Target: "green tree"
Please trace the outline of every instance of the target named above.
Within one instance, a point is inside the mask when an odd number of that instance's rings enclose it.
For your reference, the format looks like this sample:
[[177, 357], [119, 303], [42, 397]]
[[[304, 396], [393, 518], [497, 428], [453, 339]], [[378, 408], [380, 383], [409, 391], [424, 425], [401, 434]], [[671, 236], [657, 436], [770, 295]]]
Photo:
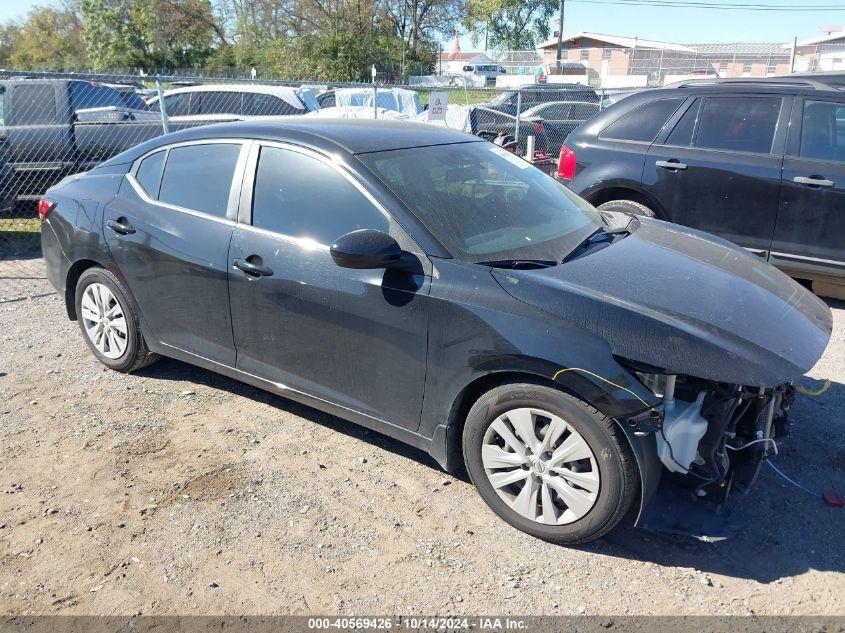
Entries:
[[82, 33], [82, 27], [77, 15], [70, 7], [60, 8], [47, 5], [35, 7], [29, 11], [23, 23], [18, 25], [13, 22], [6, 23], [0, 31], [0, 49], [6, 63], [15, 69], [28, 70], [72, 70], [84, 68], [86, 61], [86, 53]]
[[215, 37], [218, 46], [228, 45], [208, 0], [81, 0], [85, 40], [92, 67], [97, 70], [119, 67], [139, 66], [149, 70], [163, 68], [202, 66], [214, 52]]
[[553, 0], [470, 0], [464, 22], [466, 28], [477, 33], [487, 31], [489, 35], [489, 46], [504, 50], [522, 50], [533, 49], [541, 41], [548, 38], [550, 33], [549, 21], [557, 9], [558, 3]]

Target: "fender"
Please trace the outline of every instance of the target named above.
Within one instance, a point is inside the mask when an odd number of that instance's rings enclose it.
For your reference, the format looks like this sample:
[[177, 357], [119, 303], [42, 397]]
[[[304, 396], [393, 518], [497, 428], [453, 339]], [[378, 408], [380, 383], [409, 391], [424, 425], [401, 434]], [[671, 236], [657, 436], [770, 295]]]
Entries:
[[[658, 199], [645, 189], [639, 181], [620, 178], [604, 180], [593, 183], [577, 194], [592, 204], [598, 206], [595, 202], [599, 200], [605, 201], [602, 195], [609, 190], [618, 189], [626, 189], [634, 192], [641, 198], [647, 201], [643, 203], [653, 210], [659, 217], [663, 218], [667, 217], [665, 208]], [[619, 199], [614, 196], [612, 199]]]

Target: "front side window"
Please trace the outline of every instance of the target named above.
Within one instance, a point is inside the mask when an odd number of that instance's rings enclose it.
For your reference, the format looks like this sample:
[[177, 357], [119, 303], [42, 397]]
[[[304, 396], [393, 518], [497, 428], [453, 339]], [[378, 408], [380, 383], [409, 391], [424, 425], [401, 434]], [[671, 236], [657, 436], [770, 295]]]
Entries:
[[159, 196], [159, 201], [222, 218], [226, 216], [228, 201], [237, 160], [241, 149], [241, 145], [232, 143], [213, 143], [175, 147], [170, 150], [161, 181]]
[[589, 235], [602, 226], [601, 218], [595, 209], [526, 161], [490, 143], [471, 142], [370, 153], [358, 156], [406, 205], [455, 257], [476, 263], [525, 258], [549, 260], [559, 262]]
[[165, 149], [150, 155], [141, 162], [136, 173], [136, 179], [148, 196], [154, 199], [158, 198], [160, 184], [166, 153]]
[[684, 100], [680, 98], [671, 98], [669, 99], [658, 99], [644, 104], [625, 114], [607, 127], [601, 132], [600, 137], [606, 139], [633, 141], [651, 143], [671, 116]]
[[803, 119], [801, 137], [800, 156], [805, 158], [841, 162], [845, 162], [845, 102], [813, 101], [804, 101]]
[[770, 154], [780, 112], [782, 101], [781, 97], [707, 97], [702, 108], [694, 147], [710, 149]]
[[373, 229], [389, 232], [389, 220], [348, 180], [335, 169], [317, 158], [290, 150], [273, 147], [261, 147], [253, 194], [252, 223], [255, 227], [293, 237], [311, 240], [319, 244], [329, 245], [342, 235], [358, 229]]

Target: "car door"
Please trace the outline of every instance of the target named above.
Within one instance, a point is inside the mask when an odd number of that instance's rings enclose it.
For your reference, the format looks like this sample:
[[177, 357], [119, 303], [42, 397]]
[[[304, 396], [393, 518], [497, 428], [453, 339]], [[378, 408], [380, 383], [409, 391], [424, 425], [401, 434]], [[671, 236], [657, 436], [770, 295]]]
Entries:
[[393, 235], [405, 250], [416, 251], [417, 247], [397, 224], [349, 173], [322, 155], [291, 145], [265, 143], [255, 147], [247, 174], [254, 175], [254, 183], [245, 181], [241, 223], [235, 230], [230, 255], [230, 295], [238, 369], [365, 416], [416, 430], [419, 424], [425, 377], [428, 324], [428, 295], [430, 283], [425, 255], [418, 253], [422, 268], [414, 273], [391, 270], [355, 270], [338, 267], [331, 258], [328, 246], [341, 235], [362, 228], [377, 229]]
[[245, 142], [232, 140], [210, 140], [178, 144], [151, 153], [138, 160], [122, 185], [118, 196], [105, 207], [103, 232], [119, 272], [126, 282], [152, 334], [163, 344], [231, 366], [236, 363], [228, 291], [229, 246], [236, 218], [240, 187], [247, 154]]
[[700, 96], [690, 102], [681, 117], [678, 113], [649, 149], [643, 169], [642, 182], [644, 189], [659, 201], [666, 220], [715, 234], [741, 245], [762, 256], [768, 256], [777, 213], [784, 146], [792, 98], [779, 95], [720, 95]]
[[800, 274], [845, 276], [845, 98], [797, 98], [794, 110], [784, 164], [780, 204], [772, 247], [771, 262]]

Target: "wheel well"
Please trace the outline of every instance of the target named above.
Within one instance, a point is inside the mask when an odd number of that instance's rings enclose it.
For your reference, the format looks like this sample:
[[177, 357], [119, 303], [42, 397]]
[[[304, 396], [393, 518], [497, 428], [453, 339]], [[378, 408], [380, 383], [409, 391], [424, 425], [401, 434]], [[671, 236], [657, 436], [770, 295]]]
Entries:
[[456, 469], [463, 466], [462, 435], [467, 415], [472, 407], [484, 393], [508, 383], [525, 382], [542, 385], [558, 389], [576, 397], [578, 396], [570, 392], [559, 383], [540, 375], [523, 372], [498, 372], [480, 377], [471, 382], [463, 388], [456, 398], [450, 410], [448, 421], [447, 447], [448, 463]]
[[77, 319], [75, 304], [75, 294], [78, 281], [82, 274], [87, 270], [94, 267], [102, 268], [102, 265], [95, 261], [86, 259], [75, 262], [68, 271], [65, 284], [65, 298], [66, 308], [69, 319], [73, 320]]
[[657, 202], [649, 196], [631, 188], [623, 187], [611, 187], [597, 191], [588, 197], [588, 200], [592, 205], [597, 207], [602, 204], [614, 200], [630, 200], [645, 205], [655, 213], [656, 217], [661, 218], [663, 215], [662, 210]]

